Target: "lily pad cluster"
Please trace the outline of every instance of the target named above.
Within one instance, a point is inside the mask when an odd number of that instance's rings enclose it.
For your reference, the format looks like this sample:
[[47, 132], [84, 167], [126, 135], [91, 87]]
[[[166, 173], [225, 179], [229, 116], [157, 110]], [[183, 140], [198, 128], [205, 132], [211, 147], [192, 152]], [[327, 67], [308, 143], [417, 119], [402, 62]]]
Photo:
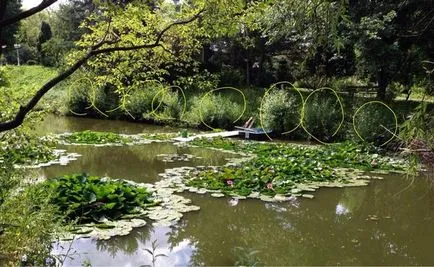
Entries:
[[136, 214], [141, 212], [141, 209], [145, 209], [150, 206], [154, 206], [158, 204], [152, 197], [150, 192], [141, 187], [131, 186], [128, 182], [120, 180], [111, 180], [94, 176], [89, 176], [84, 173], [79, 175], [71, 175], [56, 177], [45, 182], [42, 186], [48, 186], [54, 194], [50, 196], [52, 203], [58, 206], [60, 212], [65, 215], [67, 219], [80, 223], [99, 222], [105, 219], [115, 220], [126, 214]]
[[71, 143], [94, 144], [117, 143], [127, 143], [132, 140], [128, 139], [130, 138], [122, 137], [120, 134], [108, 132], [98, 132], [88, 130], [80, 132], [75, 132], [68, 135], [64, 135], [63, 138], [66, 141]]
[[163, 159], [160, 159], [164, 162], [187, 162], [194, 158], [200, 158], [202, 157], [197, 157], [191, 154], [160, 154], [156, 156]]
[[153, 140], [169, 141], [172, 139], [180, 135], [177, 133], [144, 133], [139, 135], [144, 139]]
[[171, 142], [172, 138], [176, 137], [175, 133], [144, 134], [121, 134], [109, 132], [99, 132], [87, 130], [86, 131], [69, 133], [64, 133], [54, 136], [55, 141], [61, 144], [68, 145], [82, 145], [105, 146], [112, 146], [133, 145], [148, 144], [154, 142]]
[[0, 149], [0, 162], [8, 162], [13, 164], [14, 168], [39, 168], [57, 164], [62, 165], [67, 165], [71, 161], [75, 160], [82, 155], [75, 153], [68, 153], [64, 150], [54, 148], [54, 143], [48, 140], [38, 140], [36, 141], [31, 141], [23, 144], [21, 143], [17, 143], [13, 146], [9, 145], [3, 145]]
[[53, 160], [57, 158], [55, 153], [53, 153], [54, 143], [47, 141], [34, 140], [30, 140], [26, 142], [17, 142], [12, 145], [8, 142], [0, 142], [0, 161], [6, 161], [16, 165], [33, 165], [47, 162]]
[[181, 219], [183, 213], [198, 210], [198, 206], [190, 205], [191, 201], [181, 196], [175, 195], [170, 183], [163, 181], [154, 185], [104, 177], [89, 176], [85, 174], [55, 177], [40, 184], [42, 188], [46, 187], [46, 191], [53, 192], [50, 196], [50, 201], [58, 207], [59, 213], [65, 216], [67, 220], [78, 224], [69, 232], [64, 234], [63, 239], [70, 239], [74, 237], [90, 237], [98, 239], [108, 239], [114, 236], [125, 235], [129, 234], [133, 228], [145, 226], [148, 219], [153, 220], [153, 225], [169, 226]]
[[205, 139], [193, 141], [193, 144], [205, 147], [214, 147], [250, 153], [252, 157], [243, 163], [231, 163], [221, 167], [215, 167], [190, 171], [185, 177], [186, 185], [213, 193], [216, 196], [221, 196], [220, 194], [245, 197], [260, 198], [266, 201], [283, 200], [295, 196], [314, 197], [308, 193], [320, 187], [362, 186], [367, 184], [369, 179], [379, 177], [364, 175], [365, 171], [381, 170], [386, 172], [404, 170], [407, 166], [404, 160], [380, 155], [377, 151], [370, 148], [348, 143], [312, 147], [286, 144], [275, 144], [229, 140], [220, 138], [215, 140]]
[[77, 153], [72, 153], [62, 149], [53, 149], [52, 151], [53, 159], [50, 160], [45, 162], [40, 162], [34, 163], [31, 165], [15, 165], [16, 168], [33, 168], [31, 169], [45, 167], [53, 165], [60, 165], [64, 166], [68, 165], [71, 161], [77, 160], [81, 155]]

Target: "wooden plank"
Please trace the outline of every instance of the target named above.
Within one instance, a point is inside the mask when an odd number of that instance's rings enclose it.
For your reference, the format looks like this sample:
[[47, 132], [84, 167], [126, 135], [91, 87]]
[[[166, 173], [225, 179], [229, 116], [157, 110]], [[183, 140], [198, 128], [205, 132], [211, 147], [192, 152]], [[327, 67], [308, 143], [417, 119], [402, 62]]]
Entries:
[[224, 132], [220, 132], [214, 133], [204, 134], [188, 137], [187, 138], [179, 137], [173, 138], [174, 141], [181, 142], [188, 142], [198, 138], [205, 138], [224, 137], [228, 137], [237, 136], [239, 135], [239, 131], [228, 131]]

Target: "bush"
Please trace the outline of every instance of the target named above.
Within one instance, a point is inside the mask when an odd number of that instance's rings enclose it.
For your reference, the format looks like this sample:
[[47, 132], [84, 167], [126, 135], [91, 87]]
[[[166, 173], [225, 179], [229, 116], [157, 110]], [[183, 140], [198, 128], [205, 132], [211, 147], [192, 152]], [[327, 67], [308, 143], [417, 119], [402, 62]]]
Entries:
[[[155, 83], [143, 83], [139, 82], [135, 84], [126, 100], [124, 108], [127, 112], [131, 114], [134, 118], [139, 119], [143, 118], [143, 114], [151, 112], [151, 107], [152, 101], [155, 95], [159, 91], [163, 89], [162, 85]], [[155, 104], [158, 105], [158, 101], [154, 101]]]
[[281, 90], [274, 90], [266, 95], [262, 104], [262, 111], [261, 111], [264, 128], [273, 130], [279, 133], [292, 130], [299, 124], [300, 120], [300, 112], [302, 105], [301, 100], [299, 96], [295, 94], [291, 94], [287, 91]]
[[241, 105], [232, 101], [227, 97], [222, 96], [219, 94], [208, 94], [203, 97], [194, 97], [192, 100], [193, 102], [191, 110], [186, 114], [186, 118], [189, 123], [193, 125], [200, 125], [202, 121], [212, 127], [217, 128], [221, 128], [228, 129], [233, 127], [234, 122], [241, 114], [243, 110]]
[[340, 138], [344, 133], [343, 129], [340, 128], [338, 134], [332, 135], [337, 131], [342, 119], [342, 113], [338, 99], [332, 94], [319, 91], [307, 99], [303, 113], [303, 124], [309, 133], [320, 140], [329, 142]]
[[[172, 119], [177, 120], [181, 119], [181, 117], [183, 109], [183, 100], [179, 98], [179, 93], [177, 92], [173, 92], [166, 89], [165, 93], [164, 91], [164, 96], [162, 93], [159, 97], [157, 101], [154, 101], [155, 114], [156, 119]], [[155, 106], [159, 107], [158, 106], [159, 103], [161, 103], [159, 108], [157, 109]]]
[[153, 84], [143, 84], [139, 88], [134, 90], [127, 99], [124, 108], [126, 113], [130, 114], [137, 119], [145, 118], [151, 120], [163, 120], [170, 119], [178, 120], [180, 119], [183, 107], [183, 101], [179, 96], [178, 91], [172, 91], [169, 87], [157, 83]]
[[85, 114], [91, 112], [102, 115], [101, 113], [104, 112], [115, 109], [119, 106], [119, 96], [112, 88], [109, 84], [102, 88], [96, 88], [91, 84], [92, 77], [89, 77], [90, 81], [84, 74], [79, 75], [74, 83], [70, 85], [68, 94], [67, 105], [70, 111], [74, 113], [81, 114]]
[[[376, 145], [381, 145], [392, 137], [392, 134], [388, 131], [394, 132], [395, 128], [395, 119], [392, 112], [387, 108], [381, 104], [377, 103], [372, 103], [358, 109], [355, 119], [355, 126], [360, 136], [368, 142], [373, 143]], [[388, 130], [384, 129], [385, 126]]]
[[90, 102], [88, 98], [88, 90], [84, 81], [82, 82], [78, 82], [73, 85], [73, 87], [69, 88], [69, 92], [67, 101], [67, 105], [70, 111], [81, 114], [85, 113], [89, 110], [87, 109], [90, 105]]

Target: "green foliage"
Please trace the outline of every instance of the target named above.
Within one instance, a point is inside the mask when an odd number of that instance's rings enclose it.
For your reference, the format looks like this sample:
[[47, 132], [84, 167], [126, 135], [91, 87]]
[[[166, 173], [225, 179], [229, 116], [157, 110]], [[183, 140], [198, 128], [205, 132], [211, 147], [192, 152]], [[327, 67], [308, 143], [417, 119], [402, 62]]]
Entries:
[[[6, 44], [7, 46], [12, 47], [16, 40], [15, 35], [18, 29], [19, 25], [18, 23], [15, 23], [2, 28], [1, 36], [0, 37], [1, 41], [1, 45], [2, 45]], [[7, 18], [12, 17], [21, 13], [21, 8], [22, 4], [20, 0], [10, 0], [12, 1], [7, 1], [5, 4], [6, 9], [1, 11], [3, 12], [4, 10], [4, 18]]]
[[[127, 98], [124, 105], [124, 109], [128, 111], [133, 117], [139, 119], [143, 118], [143, 115], [152, 112], [152, 102], [154, 99], [154, 110], [158, 107], [161, 100], [162, 95], [166, 92], [164, 86], [159, 83], [153, 82], [137, 82], [131, 86], [131, 89]], [[160, 91], [162, 93], [155, 98], [154, 98]]]
[[157, 240], [155, 240], [152, 242], [151, 249], [145, 248], [144, 251], [146, 251], [152, 258], [152, 266], [154, 267], [156, 262], [159, 257], [167, 257], [167, 255], [163, 254], [157, 254], [157, 252], [156, 252], [158, 247]]
[[[343, 116], [341, 108], [339, 104], [340, 99], [336, 99], [333, 95], [327, 94], [321, 92], [317, 92], [305, 102], [305, 105], [303, 111], [303, 124], [306, 129], [314, 136], [320, 140], [330, 141], [334, 139], [339, 139], [338, 137], [343, 134], [343, 129], [340, 129], [340, 124]], [[339, 133], [335, 135], [333, 134], [339, 129]]]
[[51, 39], [43, 43], [41, 47], [41, 64], [45, 66], [53, 67], [57, 67], [62, 65], [64, 56], [72, 47], [72, 43], [70, 42], [66, 42], [58, 38], [51, 38]]
[[257, 255], [260, 252], [257, 250], [255, 250], [251, 248], [241, 247], [237, 246], [239, 247], [234, 247], [233, 252], [236, 258], [236, 263], [235, 261], [234, 266], [257, 266], [261, 263], [259, 263], [259, 259]]
[[144, 188], [135, 186], [125, 181], [119, 180], [113, 180], [83, 174], [79, 175], [73, 175], [53, 178], [40, 185], [44, 188], [50, 188], [54, 193], [50, 198], [50, 202], [58, 207], [60, 213], [65, 215], [71, 221], [78, 221], [79, 223], [98, 222], [105, 218], [112, 220], [118, 219], [123, 215], [136, 213], [138, 207], [145, 208], [156, 204], [152, 198], [150, 193]]
[[178, 133], [157, 133], [153, 134], [140, 134], [141, 137], [145, 139], [154, 140], [169, 140], [178, 136]]
[[183, 90], [187, 91], [200, 92], [205, 92], [209, 91], [218, 87], [219, 83], [219, 76], [215, 74], [212, 74], [205, 70], [205, 71], [202, 72], [191, 76], [187, 76], [178, 78], [174, 83], [176, 85], [180, 86]]
[[220, 85], [223, 86], [237, 86], [245, 84], [245, 80], [244, 75], [241, 71], [228, 66], [223, 68], [222, 69], [220, 73]]
[[1, 146], [0, 151], [0, 161], [7, 162], [12, 164], [27, 165], [32, 165], [47, 162], [56, 158], [53, 152], [54, 144], [48, 141], [44, 141], [18, 130], [14, 130], [1, 135], [0, 136], [0, 142]]
[[1, 66], [0, 69], [0, 88], [3, 87], [9, 86], [9, 82], [7, 76], [7, 72], [5, 67]]
[[355, 128], [356, 128], [362, 138], [367, 142], [373, 143], [377, 145], [381, 145], [393, 137], [393, 134], [396, 128], [394, 114], [384, 106], [380, 104], [369, 104], [359, 110], [354, 119]]
[[97, 144], [116, 143], [121, 144], [126, 143], [130, 140], [129, 139], [125, 137], [123, 137], [116, 133], [106, 132], [98, 132], [87, 130], [85, 131], [79, 132], [75, 132], [70, 135], [63, 136], [63, 139], [70, 143], [93, 144]]
[[400, 130], [400, 137], [404, 140], [408, 142], [416, 139], [425, 140], [429, 143], [434, 142], [434, 120], [433, 111], [427, 111], [427, 102], [422, 102], [417, 106], [412, 114], [409, 119], [402, 123]]
[[219, 190], [228, 195], [234, 194], [246, 196], [254, 192], [259, 192], [266, 195], [287, 194], [298, 185], [313, 182], [338, 181], [344, 183], [351, 175], [336, 171], [340, 168], [354, 168], [362, 170], [373, 170], [377, 169], [388, 170], [403, 170], [406, 164], [380, 156], [371, 149], [363, 147], [350, 143], [345, 143], [314, 148], [281, 144], [242, 143], [225, 139], [201, 139], [193, 141], [193, 144], [205, 147], [215, 147], [230, 150], [249, 152], [257, 156], [246, 162], [240, 167], [222, 167], [216, 172], [212, 170], [205, 170], [193, 175], [188, 179], [187, 184], [194, 187]]
[[301, 118], [302, 105], [303, 105], [301, 97], [295, 93], [289, 93], [283, 90], [273, 90], [264, 96], [264, 99], [262, 103], [261, 119], [263, 120], [263, 124], [264, 128], [268, 129], [272, 129], [277, 132], [282, 133], [286, 131], [290, 131], [299, 125]]
[[174, 92], [167, 88], [165, 88], [161, 94], [154, 98], [153, 112], [143, 116], [146, 117], [151, 116], [154, 120], [158, 121], [165, 120], [175, 120], [179, 121], [181, 118], [183, 110], [183, 103], [180, 97], [178, 91]]
[[[0, 262], [2, 262], [2, 258], [6, 258], [6, 263], [12, 265], [16, 265], [21, 258], [26, 255], [28, 264], [39, 266], [43, 265], [45, 259], [49, 254], [51, 250], [51, 244], [58, 234], [63, 230], [61, 224], [63, 217], [58, 215], [57, 206], [50, 203], [49, 199], [53, 191], [31, 186], [26, 186], [25, 190], [21, 190], [5, 199], [4, 203], [0, 204]], [[4, 225], [5, 229], [1, 229]]]
[[43, 21], [42, 20], [40, 32], [38, 39], [39, 46], [40, 45], [41, 45], [45, 42], [51, 39], [52, 37], [52, 33], [50, 25], [47, 22]]
[[29, 263], [36, 265], [42, 265], [45, 257], [50, 254], [51, 244], [56, 234], [60, 232], [60, 222], [62, 218], [56, 215], [57, 210], [55, 206], [51, 205], [47, 200], [52, 192], [49, 190], [42, 191], [29, 184], [29, 177], [38, 175], [34, 173], [25, 172], [21, 169], [16, 169], [14, 164], [33, 164], [47, 161], [53, 158], [52, 150], [52, 144], [40, 140], [32, 135], [15, 130], [1, 134], [0, 165], [0, 264], [16, 265], [23, 255], [26, 255]]
[[[4, 85], [4, 87], [0, 87], [2, 91], [2, 96], [0, 99], [0, 107], [3, 111], [0, 115], [0, 120], [4, 121], [13, 117], [18, 110], [20, 104], [25, 104], [42, 85], [57, 74], [57, 70], [41, 66], [12, 66], [10, 65], [3, 68], [6, 77], [8, 77], [8, 84]], [[66, 83], [62, 83], [57, 86], [48, 94], [41, 101], [37, 106], [35, 110], [45, 109], [56, 110], [60, 110], [62, 105], [64, 104], [64, 94], [67, 94], [63, 89]], [[35, 116], [37, 112], [33, 112], [30, 116]]]
[[215, 128], [221, 128], [226, 129], [231, 128], [237, 118], [242, 115], [243, 109], [241, 105], [233, 101], [229, 98], [219, 94], [208, 94], [201, 97], [193, 97], [192, 100], [193, 104], [190, 111], [186, 115], [186, 120], [190, 123], [194, 125], [200, 125], [203, 121], [208, 125]]

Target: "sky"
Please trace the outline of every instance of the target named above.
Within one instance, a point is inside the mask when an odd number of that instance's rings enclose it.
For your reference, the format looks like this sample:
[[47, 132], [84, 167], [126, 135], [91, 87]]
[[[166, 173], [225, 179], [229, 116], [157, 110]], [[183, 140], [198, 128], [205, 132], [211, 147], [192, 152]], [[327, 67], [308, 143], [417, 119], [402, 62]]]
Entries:
[[[22, 0], [22, 6], [24, 10], [26, 10], [35, 6], [41, 3], [43, 1], [41, 0]], [[50, 8], [58, 6], [61, 2], [66, 2], [66, 0], [58, 0], [58, 1], [50, 6]]]

